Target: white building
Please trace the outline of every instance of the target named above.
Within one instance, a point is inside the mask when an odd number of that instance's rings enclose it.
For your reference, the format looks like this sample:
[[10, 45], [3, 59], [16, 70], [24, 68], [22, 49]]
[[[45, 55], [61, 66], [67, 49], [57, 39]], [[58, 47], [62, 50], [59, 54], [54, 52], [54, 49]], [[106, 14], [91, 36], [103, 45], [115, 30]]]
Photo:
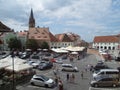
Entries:
[[118, 37], [116, 36], [118, 35], [115, 35], [111, 36], [97, 36], [94, 38], [93, 45], [92, 47], [99, 50], [116, 50], [120, 49], [120, 38]]

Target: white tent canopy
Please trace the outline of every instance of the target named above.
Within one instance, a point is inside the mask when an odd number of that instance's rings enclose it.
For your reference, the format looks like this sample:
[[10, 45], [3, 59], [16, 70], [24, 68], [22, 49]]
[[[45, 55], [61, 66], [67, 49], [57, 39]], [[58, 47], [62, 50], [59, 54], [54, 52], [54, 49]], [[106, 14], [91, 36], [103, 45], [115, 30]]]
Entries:
[[68, 51], [58, 48], [56, 49], [55, 48], [51, 49], [51, 50], [57, 53], [68, 53]]
[[[31, 68], [33, 67], [27, 64], [20, 64], [16, 65], [18, 64], [14, 65], [14, 71], [17, 72]], [[7, 67], [4, 69], [12, 71], [13, 70], [13, 66], [12, 65]]]
[[72, 51], [73, 52], [82, 51], [86, 48], [84, 47], [77, 47], [69, 46], [63, 49], [65, 50]]
[[[17, 65], [25, 63], [26, 61], [17, 57], [11, 58], [13, 57], [9, 56], [5, 58], [0, 60], [0, 68], [5, 68], [5, 67], [15, 64], [13, 65]], [[14, 64], [13, 62], [14, 60]]]
[[70, 53], [72, 54], [78, 54], [78, 52], [74, 52], [76, 51], [72, 52]]

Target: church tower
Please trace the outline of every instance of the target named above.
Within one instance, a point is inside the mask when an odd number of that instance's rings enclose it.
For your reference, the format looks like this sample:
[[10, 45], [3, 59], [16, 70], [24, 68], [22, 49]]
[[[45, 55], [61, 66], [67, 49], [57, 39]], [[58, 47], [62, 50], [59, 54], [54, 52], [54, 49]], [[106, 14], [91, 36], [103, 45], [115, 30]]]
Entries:
[[34, 28], [35, 26], [35, 20], [33, 14], [33, 10], [31, 8], [31, 11], [29, 19], [29, 28]]

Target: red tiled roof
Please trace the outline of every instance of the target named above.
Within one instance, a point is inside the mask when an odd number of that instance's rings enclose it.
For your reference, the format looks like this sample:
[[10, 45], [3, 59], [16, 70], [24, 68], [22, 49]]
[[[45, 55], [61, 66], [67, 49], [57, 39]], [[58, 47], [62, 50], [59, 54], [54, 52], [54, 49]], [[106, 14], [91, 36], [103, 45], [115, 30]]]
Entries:
[[96, 36], [94, 39], [95, 44], [96, 43], [103, 42], [119, 42], [119, 38], [118, 38], [115, 36]]
[[50, 32], [49, 33], [50, 41], [55, 42], [57, 42], [58, 41], [56, 37]]
[[0, 21], [0, 32], [11, 32], [11, 29]]
[[58, 34], [54, 36], [60, 41], [63, 42], [72, 42], [72, 41], [67, 34], [63, 33], [64, 34]]

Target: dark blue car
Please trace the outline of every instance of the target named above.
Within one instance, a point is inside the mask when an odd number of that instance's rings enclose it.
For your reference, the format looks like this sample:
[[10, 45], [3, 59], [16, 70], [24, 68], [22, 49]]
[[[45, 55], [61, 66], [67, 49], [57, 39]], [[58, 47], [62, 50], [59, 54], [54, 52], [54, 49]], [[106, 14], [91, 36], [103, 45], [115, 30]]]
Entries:
[[53, 63], [51, 62], [41, 62], [38, 67], [39, 70], [43, 70], [52, 68], [53, 67]]

